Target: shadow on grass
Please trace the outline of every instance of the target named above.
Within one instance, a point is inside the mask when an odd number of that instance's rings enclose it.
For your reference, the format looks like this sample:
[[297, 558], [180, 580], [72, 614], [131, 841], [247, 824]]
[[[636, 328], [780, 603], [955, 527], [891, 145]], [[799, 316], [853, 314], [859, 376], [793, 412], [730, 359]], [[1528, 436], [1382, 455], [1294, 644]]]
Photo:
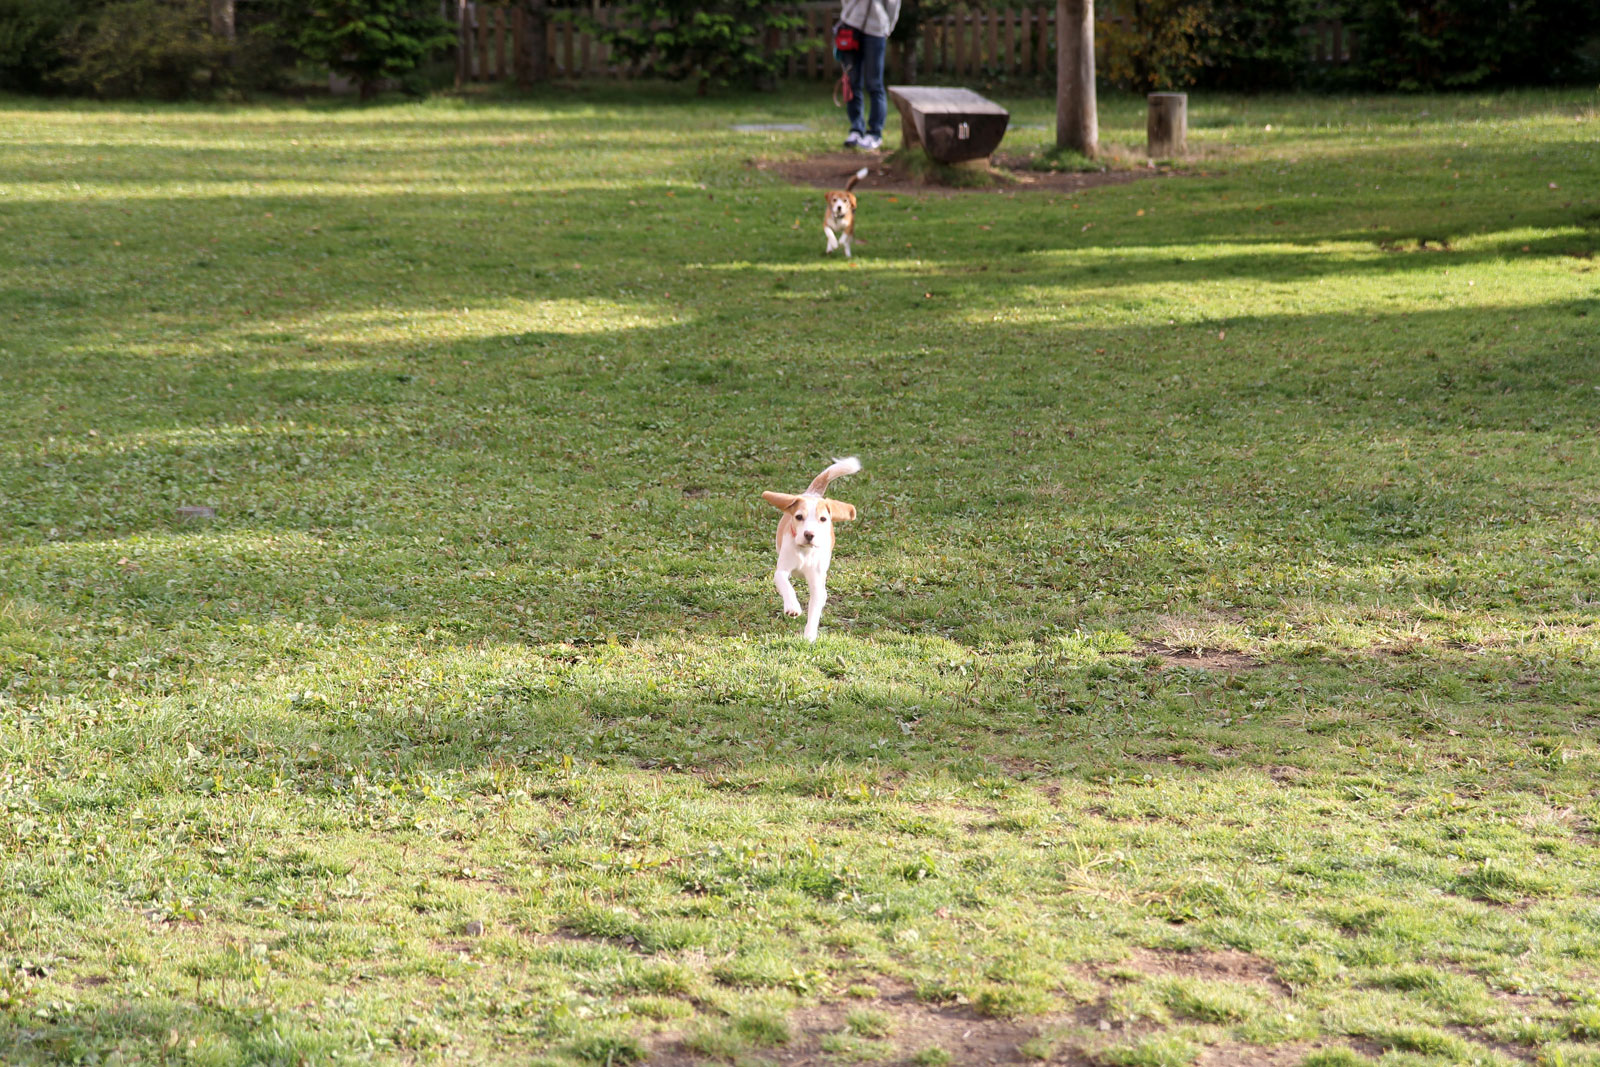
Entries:
[[39, 1015], [0, 1015], [0, 1058], [12, 1065], [75, 1063], [123, 1054], [138, 1059], [157, 1050], [160, 1057], [214, 1062], [288, 1065], [317, 1061], [347, 1053], [352, 1043], [369, 1037], [355, 1028], [342, 1034], [325, 1019], [301, 1021], [299, 1012], [249, 1005], [245, 999], [235, 1006], [151, 998], [134, 1003], [78, 1005], [74, 1011], [57, 1014], [41, 1008]]
[[[1078, 624], [1084, 603], [1154, 612], [1170, 597], [1206, 599], [1225, 587], [1243, 612], [1285, 597], [1467, 600], [1499, 610], [1560, 610], [1589, 587], [1576, 558], [1552, 567], [1536, 524], [1580, 522], [1586, 498], [1572, 492], [1578, 441], [1592, 428], [1587, 301], [1532, 308], [1542, 339], [1523, 348], [1501, 309], [1290, 316], [1230, 322], [1237, 349], [1220, 345], [1208, 328], [964, 326], [962, 348], [930, 353], [915, 329], [861, 352], [804, 346], [808, 367], [827, 369], [830, 412], [851, 424], [868, 469], [848, 486], [862, 520], [846, 532], [830, 615], [871, 628], [990, 642]], [[11, 593], [71, 613], [125, 615], [160, 627], [269, 616], [323, 623], [343, 616], [466, 640], [605, 641], [689, 630], [731, 635], [769, 617], [770, 517], [758, 491], [809, 479], [812, 466], [785, 446], [812, 425], [756, 337], [797, 344], [778, 320], [709, 351], [700, 325], [613, 329], [583, 336], [537, 331], [463, 340], [343, 344], [284, 369], [276, 350], [194, 363], [173, 402], [96, 418], [91, 438], [73, 410], [45, 414], [41, 439], [12, 458]], [[144, 393], [152, 372], [112, 355], [39, 371], [101, 395]], [[178, 527], [174, 509], [198, 502], [218, 507], [217, 523]], [[1375, 360], [1369, 337], [1393, 354]]]

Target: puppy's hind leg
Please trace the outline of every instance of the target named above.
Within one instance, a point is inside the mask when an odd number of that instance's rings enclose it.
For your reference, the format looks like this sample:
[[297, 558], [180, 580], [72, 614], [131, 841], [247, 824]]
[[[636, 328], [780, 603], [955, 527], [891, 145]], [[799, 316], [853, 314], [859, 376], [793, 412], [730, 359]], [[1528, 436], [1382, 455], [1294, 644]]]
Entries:
[[812, 642], [817, 640], [820, 621], [827, 597], [826, 582], [826, 573], [822, 572], [808, 578], [808, 590], [807, 621], [804, 633], [805, 639]]
[[797, 617], [802, 614], [802, 609], [792, 584], [791, 579], [792, 572], [781, 568], [775, 571], [775, 584], [782, 600], [785, 615], [792, 617]]

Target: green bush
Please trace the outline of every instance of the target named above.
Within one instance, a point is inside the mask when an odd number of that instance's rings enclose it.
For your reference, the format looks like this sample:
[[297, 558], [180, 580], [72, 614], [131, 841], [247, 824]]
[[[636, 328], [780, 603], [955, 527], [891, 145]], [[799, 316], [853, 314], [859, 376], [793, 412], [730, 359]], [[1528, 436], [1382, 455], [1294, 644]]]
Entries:
[[58, 44], [64, 63], [49, 75], [52, 80], [71, 91], [103, 97], [160, 97], [172, 99], [213, 90], [223, 79], [232, 44], [210, 34], [207, 0], [123, 0], [106, 5], [92, 16], [81, 16], [59, 35]]
[[1309, 62], [1309, 44], [1296, 31], [1316, 17], [1319, 0], [1254, 0], [1248, 3], [1217, 3], [1210, 22], [1214, 32], [1202, 47], [1202, 63], [1195, 80], [1204, 87], [1244, 92], [1277, 91], [1306, 87], [1317, 80], [1317, 73]]
[[0, 0], [0, 89], [31, 92], [49, 88], [49, 77], [66, 63], [59, 44], [66, 31], [99, 5], [99, 0]]
[[1413, 91], [1573, 80], [1593, 72], [1579, 50], [1600, 28], [1600, 7], [1591, 0], [1526, 0], [1512, 5], [1502, 0], [1345, 0], [1340, 12], [1357, 39], [1355, 60], [1344, 73], [1344, 80], [1356, 87]]
[[674, 80], [694, 80], [702, 94], [713, 85], [755, 88], [770, 85], [791, 56], [822, 43], [813, 41], [782, 48], [768, 48], [768, 31], [801, 26], [800, 18], [762, 0], [637, 0], [624, 4], [618, 24], [608, 24], [580, 15], [569, 16], [581, 21], [589, 31], [610, 45], [616, 56], [630, 63], [641, 63], [647, 73]]
[[1115, 9], [1121, 20], [1100, 19], [1095, 23], [1096, 73], [1103, 82], [1116, 88], [1138, 92], [1179, 89], [1193, 84], [1207, 61], [1205, 44], [1218, 38], [1215, 28], [1217, 9], [1213, 0], [1129, 0]]
[[421, 93], [419, 67], [425, 58], [455, 42], [455, 30], [439, 14], [438, 4], [420, 0], [272, 0], [273, 22], [262, 30], [286, 42], [307, 60], [325, 66], [357, 83], [362, 101], [374, 98], [385, 81], [397, 81], [406, 92]]

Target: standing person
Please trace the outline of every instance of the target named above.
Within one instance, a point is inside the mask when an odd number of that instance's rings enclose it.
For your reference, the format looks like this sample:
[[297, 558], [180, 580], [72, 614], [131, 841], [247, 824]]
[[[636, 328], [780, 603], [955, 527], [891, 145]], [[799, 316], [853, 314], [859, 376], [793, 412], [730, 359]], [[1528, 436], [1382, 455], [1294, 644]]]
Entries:
[[[843, 0], [840, 21], [842, 25], [854, 28], [860, 46], [857, 50], [838, 53], [847, 71], [851, 94], [846, 108], [852, 128], [844, 143], [846, 147], [873, 150], [880, 150], [887, 107], [887, 95], [884, 83], [884, 66], [887, 41], [899, 17], [902, 0]], [[867, 97], [870, 106], [863, 121], [863, 96]]]

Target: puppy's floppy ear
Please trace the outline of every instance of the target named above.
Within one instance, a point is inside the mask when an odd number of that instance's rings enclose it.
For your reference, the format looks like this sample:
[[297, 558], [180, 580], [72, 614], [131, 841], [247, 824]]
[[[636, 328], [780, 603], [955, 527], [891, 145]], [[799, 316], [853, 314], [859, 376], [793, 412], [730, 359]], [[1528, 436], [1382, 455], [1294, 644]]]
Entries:
[[853, 211], [857, 206], [857, 198], [855, 194], [851, 193], [845, 194], [848, 198], [850, 205]]
[[796, 495], [767, 491], [762, 494], [764, 500], [780, 510], [787, 510], [801, 498]]
[[836, 521], [853, 521], [856, 517], [856, 510], [853, 505], [826, 497], [823, 502], [828, 508], [830, 514]]

